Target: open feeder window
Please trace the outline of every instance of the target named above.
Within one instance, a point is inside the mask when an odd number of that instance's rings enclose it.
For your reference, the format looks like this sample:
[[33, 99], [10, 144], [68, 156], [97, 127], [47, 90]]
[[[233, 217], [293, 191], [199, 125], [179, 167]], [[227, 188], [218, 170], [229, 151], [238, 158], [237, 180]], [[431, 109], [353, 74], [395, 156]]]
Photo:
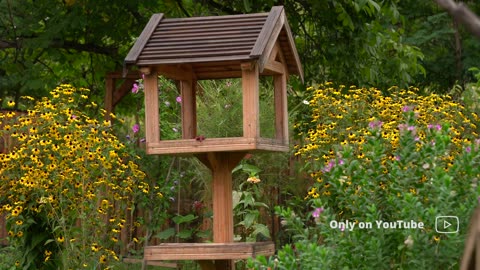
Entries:
[[[273, 7], [269, 13], [171, 19], [164, 18], [162, 14], [154, 14], [127, 56], [125, 62], [127, 66], [135, 65], [144, 73], [147, 153], [152, 154], [175, 154], [257, 150], [270, 151], [288, 151], [287, 77], [291, 74], [299, 75], [302, 80], [303, 76], [300, 62], [286, 18], [283, 7]], [[242, 131], [240, 136], [216, 138], [206, 137], [197, 131], [202, 125], [197, 114], [198, 85], [203, 80], [215, 80], [218, 79], [241, 79], [241, 112]], [[164, 140], [160, 131], [160, 123], [158, 95], [158, 76], [176, 80], [179, 87], [181, 99], [181, 140]], [[274, 132], [271, 138], [264, 137], [260, 130], [260, 85], [261, 77], [271, 77], [272, 96], [274, 107]], [[211, 122], [218, 119], [207, 119]]]

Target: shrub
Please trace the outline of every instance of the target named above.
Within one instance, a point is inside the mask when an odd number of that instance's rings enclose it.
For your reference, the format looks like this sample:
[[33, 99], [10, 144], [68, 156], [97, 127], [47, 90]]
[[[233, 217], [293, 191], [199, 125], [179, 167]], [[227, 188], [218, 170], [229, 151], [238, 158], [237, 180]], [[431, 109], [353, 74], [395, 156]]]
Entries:
[[[305, 144], [297, 147], [297, 154], [304, 158], [313, 183], [306, 197], [306, 202], [312, 210], [305, 213], [294, 212], [291, 208], [277, 208], [277, 213], [282, 217], [285, 228], [292, 238], [294, 248], [288, 244], [280, 250], [276, 259], [267, 260], [261, 259], [256, 262], [257, 267], [278, 267], [275, 269], [288, 269], [288, 262], [295, 259], [301, 269], [444, 269], [457, 268], [470, 216], [478, 202], [480, 169], [480, 142], [475, 124], [478, 120], [476, 113], [468, 113], [460, 104], [450, 100], [447, 96], [419, 96], [411, 90], [390, 91], [387, 96], [375, 89], [340, 88], [336, 89], [327, 84], [311, 90], [315, 93], [308, 104], [312, 110], [311, 119], [296, 126], [305, 130]], [[443, 234], [436, 231], [435, 223], [438, 216], [457, 216], [460, 222], [459, 233]], [[399, 228], [398, 220], [416, 224], [418, 228]], [[398, 228], [378, 227], [376, 222], [394, 222]], [[317, 256], [318, 265], [312, 265], [305, 259]], [[372, 228], [360, 228], [370, 223]], [[346, 220], [354, 227], [346, 227]]]
[[136, 163], [139, 159], [129, 155], [125, 145], [119, 142], [111, 132], [112, 127], [111, 122], [93, 119], [77, 108], [82, 104], [87, 108], [97, 109], [95, 102], [87, 103], [88, 89], [77, 89], [69, 85], [62, 85], [50, 92], [50, 97], [36, 102], [33, 108], [24, 115], [16, 117], [10, 113], [1, 115], [0, 120], [5, 125], [0, 135], [9, 135], [14, 141], [10, 153], [0, 154], [0, 211], [6, 213], [9, 242], [20, 252], [15, 265], [23, 269], [72, 269], [106, 267], [109, 260], [118, 260], [119, 233], [124, 230], [128, 212], [131, 211], [136, 198], [155, 192], [143, 181], [144, 175]]

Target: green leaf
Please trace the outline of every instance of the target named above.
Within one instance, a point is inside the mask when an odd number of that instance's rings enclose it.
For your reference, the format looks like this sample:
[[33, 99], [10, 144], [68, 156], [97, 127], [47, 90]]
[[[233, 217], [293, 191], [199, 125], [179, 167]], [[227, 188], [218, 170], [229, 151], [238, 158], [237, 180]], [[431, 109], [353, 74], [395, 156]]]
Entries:
[[244, 225], [246, 228], [250, 228], [254, 222], [257, 217], [257, 215], [255, 214], [249, 213], [245, 215], [245, 219], [241, 222], [240, 223]]
[[192, 221], [198, 218], [192, 214], [189, 214], [185, 216], [179, 215], [171, 219], [177, 224], [187, 223]]
[[169, 228], [165, 230], [160, 232], [156, 235], [156, 237], [162, 240], [165, 240], [169, 238], [174, 236], [175, 234], [175, 229], [173, 228]]
[[269, 238], [270, 238], [270, 234], [269, 230], [267, 226], [263, 224], [255, 224], [254, 226], [255, 230], [251, 234], [257, 236], [255, 235], [261, 234], [266, 237]]
[[182, 239], [187, 239], [191, 238], [193, 233], [193, 229], [188, 229], [190, 230], [182, 230], [178, 233], [178, 237]]

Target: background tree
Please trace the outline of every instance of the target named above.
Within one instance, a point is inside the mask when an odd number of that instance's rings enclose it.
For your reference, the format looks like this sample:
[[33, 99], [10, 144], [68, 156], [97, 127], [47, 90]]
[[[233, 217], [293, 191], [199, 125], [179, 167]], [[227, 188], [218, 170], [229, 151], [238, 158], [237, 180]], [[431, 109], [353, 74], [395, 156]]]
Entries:
[[[456, 24], [434, 1], [392, 0], [385, 1], [371, 0], [326, 0], [322, 1], [306, 0], [146, 0], [142, 2], [114, 0], [0, 0], [0, 98], [7, 96], [17, 99], [22, 94], [44, 96], [49, 89], [62, 82], [70, 82], [77, 86], [89, 87], [92, 91], [91, 99], [103, 100], [105, 72], [122, 69], [124, 57], [153, 13], [165, 13], [167, 17], [179, 17], [233, 14], [269, 11], [273, 5], [284, 5], [293, 31], [305, 71], [307, 83], [329, 80], [344, 84], [384, 87], [394, 85], [420, 85], [427, 86], [436, 91], [445, 91], [457, 82], [462, 85], [472, 79], [467, 70], [478, 63], [480, 47], [478, 41]], [[480, 5], [474, 1], [465, 1], [469, 8], [478, 14]]]
[[[414, 79], [418, 86], [427, 87], [436, 92], [446, 92], [456, 84], [464, 87], [465, 84], [473, 80], [473, 76], [468, 70], [472, 67], [477, 67], [480, 55], [480, 43], [472, 34], [464, 29], [464, 26], [460, 25], [442, 8], [434, 1], [418, 1], [407, 0], [399, 2], [399, 9], [405, 18], [405, 31], [406, 41], [410, 44], [419, 47], [425, 56], [421, 63], [426, 69], [426, 76], [419, 76]], [[480, 4], [476, 1], [463, 1], [472, 11], [478, 14], [480, 11]]]
[[152, 14], [158, 12], [166, 13], [168, 17], [179, 16], [185, 16], [180, 6], [174, 1], [147, 0], [143, 1], [77, 0], [0, 0], [0, 97], [8, 96], [17, 98], [23, 94], [27, 94], [35, 96], [44, 96], [50, 88], [62, 82], [71, 82], [77, 86], [87, 87], [92, 90], [91, 94], [93, 98], [103, 98], [104, 78], [106, 72], [121, 69], [124, 57]]

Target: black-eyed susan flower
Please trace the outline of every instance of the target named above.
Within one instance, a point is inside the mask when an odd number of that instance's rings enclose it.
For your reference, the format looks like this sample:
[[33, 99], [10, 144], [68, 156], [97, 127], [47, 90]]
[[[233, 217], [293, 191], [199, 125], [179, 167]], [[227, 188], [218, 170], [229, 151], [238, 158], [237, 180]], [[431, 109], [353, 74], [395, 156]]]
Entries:
[[65, 240], [66, 239], [62, 236], [60, 236], [56, 238], [57, 242], [59, 243], [63, 243]]

